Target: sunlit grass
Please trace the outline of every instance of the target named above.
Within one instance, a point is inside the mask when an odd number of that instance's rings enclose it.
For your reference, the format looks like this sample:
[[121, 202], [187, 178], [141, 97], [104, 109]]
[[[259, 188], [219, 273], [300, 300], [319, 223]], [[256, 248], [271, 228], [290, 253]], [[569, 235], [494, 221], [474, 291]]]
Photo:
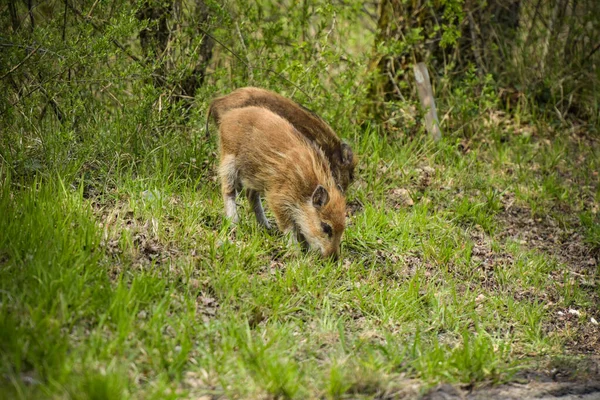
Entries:
[[[259, 228], [244, 198], [239, 199], [242, 222], [234, 229], [223, 221], [222, 205], [214, 172], [215, 138], [187, 147], [186, 141], [168, 134], [165, 143], [153, 147], [141, 138], [142, 154], [106, 150], [123, 148], [118, 142], [105, 143], [98, 154], [92, 141], [81, 153], [84, 158], [38, 171], [32, 180], [3, 171], [0, 223], [0, 335], [2, 392], [13, 398], [173, 398], [209, 395], [256, 398], [266, 395], [285, 398], [364, 396], [393, 392], [401, 379], [415, 379], [425, 386], [440, 382], [500, 382], [510, 379], [526, 359], [564, 354], [577, 326], [556, 324], [557, 312], [573, 308], [583, 315], [578, 324], [588, 324], [598, 302], [554, 255], [531, 247], [515, 238], [505, 238], [503, 213], [509, 203], [531, 211], [531, 218], [549, 210], [563, 225], [580, 221], [585, 243], [597, 249], [596, 215], [580, 207], [590, 199], [588, 175], [564, 156], [569, 145], [559, 140], [550, 145], [528, 140], [494, 141], [463, 154], [450, 137], [437, 146], [422, 140], [386, 137], [373, 129], [362, 132], [346, 127], [360, 162], [358, 178], [347, 199], [354, 207], [343, 242], [343, 260], [328, 262], [289, 246], [286, 236]], [[588, 171], [598, 167], [597, 149], [580, 149], [590, 154], [582, 161]], [[406, 188], [414, 204], [407, 204], [394, 194], [396, 188]], [[556, 167], [572, 177], [571, 181], [556, 178]], [[587, 273], [587, 280], [597, 279], [598, 268]]]

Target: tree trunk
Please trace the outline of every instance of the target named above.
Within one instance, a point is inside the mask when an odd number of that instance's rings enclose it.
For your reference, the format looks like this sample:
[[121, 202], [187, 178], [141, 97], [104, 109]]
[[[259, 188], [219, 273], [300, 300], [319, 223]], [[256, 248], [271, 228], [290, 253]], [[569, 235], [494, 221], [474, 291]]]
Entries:
[[209, 18], [209, 10], [204, 1], [202, 0], [196, 0], [196, 23], [198, 35], [203, 37], [199, 52], [198, 60], [191, 73], [184, 78], [181, 83], [182, 94], [190, 97], [194, 96], [196, 89], [200, 87], [204, 82], [206, 69], [212, 57], [214, 44], [213, 40], [203, 32], [203, 29], [207, 29]]
[[[147, 26], [140, 31], [139, 35], [141, 47], [147, 62], [154, 66], [153, 81], [155, 87], [165, 89], [169, 96], [190, 103], [196, 91], [204, 82], [206, 69], [212, 57], [214, 42], [205, 32], [209, 30], [209, 23], [210, 11], [204, 0], [196, 0], [194, 9], [190, 12], [179, 3], [174, 4], [174, 0], [146, 0], [136, 14], [137, 18], [142, 21], [147, 21]], [[187, 61], [186, 73], [179, 72], [175, 80], [173, 66], [181, 61], [173, 61], [177, 57], [181, 57], [181, 47], [198, 49]], [[197, 45], [198, 37], [202, 38], [201, 43]], [[180, 42], [177, 46], [168, 42]]]

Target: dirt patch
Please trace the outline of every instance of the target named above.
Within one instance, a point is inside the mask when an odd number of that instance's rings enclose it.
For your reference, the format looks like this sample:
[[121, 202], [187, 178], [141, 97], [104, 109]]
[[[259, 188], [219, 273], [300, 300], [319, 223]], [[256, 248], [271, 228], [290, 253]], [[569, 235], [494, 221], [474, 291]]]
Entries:
[[468, 232], [473, 243], [473, 247], [471, 251], [471, 263], [474, 265], [473, 272], [479, 275], [480, 284], [485, 288], [491, 291], [499, 290], [500, 286], [497, 280], [495, 270], [510, 265], [514, 262], [512, 255], [506, 252], [492, 250], [492, 243], [491, 238], [478, 226]]
[[[563, 266], [551, 272], [555, 285], [548, 288], [544, 299], [553, 317], [544, 328], [549, 333], [562, 331], [570, 333], [567, 348], [570, 352], [578, 354], [597, 354], [600, 350], [600, 326], [596, 323], [600, 318], [597, 312], [600, 306], [600, 300], [596, 289], [600, 283], [597, 274], [599, 254], [586, 244], [580, 230], [579, 221], [573, 218], [568, 219], [568, 226], [559, 224], [551, 215], [534, 216], [529, 209], [514, 204], [514, 199], [509, 196], [503, 200], [504, 208], [499, 218], [504, 228], [497, 237], [503, 240], [512, 240], [531, 249], [550, 255]], [[587, 310], [582, 310], [559, 307], [553, 303], [564, 302], [558, 289], [567, 290], [569, 285], [584, 290], [591, 305]], [[527, 292], [523, 291], [518, 296], [527, 296]]]
[[219, 312], [220, 305], [216, 297], [213, 296], [208, 293], [202, 292], [196, 297], [196, 310], [198, 315], [200, 315], [205, 323], [212, 319], [216, 317], [218, 310]]
[[388, 191], [386, 195], [387, 205], [392, 208], [397, 209], [406, 207], [410, 207], [414, 205], [414, 201], [410, 193], [407, 189], [403, 188], [395, 188]]
[[458, 398], [470, 400], [485, 400], [489, 399], [506, 400], [518, 399], [523, 400], [533, 399], [542, 400], [558, 399], [567, 400], [596, 400], [600, 399], [600, 383], [596, 382], [582, 383], [537, 382], [532, 382], [527, 384], [521, 384], [515, 383], [503, 385], [494, 388], [477, 390]]
[[[597, 306], [598, 302], [596, 298], [596, 307], [592, 306], [589, 311], [575, 309], [571, 308], [566, 309], [564, 308], [551, 307], [552, 317], [544, 328], [548, 333], [557, 332], [569, 332], [569, 337], [566, 343], [567, 349], [570, 353], [577, 354], [600, 354], [600, 327], [595, 318], [589, 314], [598, 311]], [[596, 323], [592, 323], [592, 318]]]
[[10, 258], [8, 254], [4, 252], [0, 252], [0, 265], [2, 265], [8, 262]]
[[358, 199], [354, 199], [354, 200], [347, 202], [347, 208], [346, 215], [349, 217], [353, 216], [356, 214], [361, 212], [364, 208], [364, 207], [363, 203], [359, 200]]
[[[388, 208], [397, 209], [412, 207], [416, 201], [429, 201], [422, 197], [425, 190], [433, 185], [437, 170], [429, 166], [423, 166], [419, 168], [405, 172], [400, 171], [399, 174], [408, 176], [410, 183], [402, 187], [397, 187], [389, 189], [385, 194], [386, 204]], [[378, 171], [387, 172], [387, 169], [380, 168]]]
[[159, 265], [168, 261], [177, 256], [180, 252], [173, 245], [161, 242], [155, 233], [152, 232], [153, 220], [144, 220], [137, 218], [128, 218], [123, 221], [125, 226], [122, 228], [130, 235], [131, 241], [131, 246], [121, 243], [121, 231], [117, 231], [110, 233], [105, 231], [104, 237], [100, 244], [106, 250], [108, 254], [115, 255], [121, 255], [124, 253], [133, 260], [132, 266], [137, 267], [144, 267], [152, 264]]
[[593, 273], [598, 264], [600, 254], [587, 246], [579, 228], [579, 222], [572, 218], [569, 222], [569, 227], [560, 226], [558, 222], [550, 215], [534, 217], [530, 210], [513, 204], [514, 200], [508, 199], [499, 218], [505, 228], [499, 235], [499, 239], [512, 239], [526, 246], [551, 255], [564, 264], [568, 266], [570, 270], [583, 274]]
[[548, 400], [555, 399], [569, 400], [582, 399], [587, 400], [600, 399], [600, 357], [587, 357], [589, 358], [566, 361], [551, 361], [543, 371], [522, 371], [515, 377], [515, 381], [500, 385], [477, 387], [466, 386], [460, 387], [447, 384], [438, 385], [430, 390], [421, 397], [422, 400], [482, 400], [493, 399], [504, 400], [527, 399], [544, 399]]
[[93, 211], [103, 232], [100, 248], [114, 260], [109, 267], [109, 275], [115, 279], [120, 275], [123, 257], [131, 261], [131, 265], [135, 268], [147, 268], [152, 265], [157, 266], [171, 261], [182, 254], [174, 244], [163, 241], [158, 234], [158, 222], [155, 218], [145, 219], [136, 217], [126, 202], [119, 202], [108, 207], [94, 206]]

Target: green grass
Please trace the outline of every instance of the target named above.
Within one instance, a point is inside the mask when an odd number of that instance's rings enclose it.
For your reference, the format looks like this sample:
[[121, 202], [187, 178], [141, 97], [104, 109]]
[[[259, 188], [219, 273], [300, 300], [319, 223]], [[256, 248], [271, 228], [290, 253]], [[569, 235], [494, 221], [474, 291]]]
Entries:
[[[136, 399], [197, 398], [201, 396], [303, 398], [365, 398], [396, 393], [410, 380], [425, 388], [438, 382], [477, 384], [510, 380], [516, 371], [558, 356], [577, 353], [577, 335], [590, 324], [590, 316], [598, 319], [599, 269], [591, 264], [586, 270], [569, 264], [550, 248], [542, 248], [512, 235], [502, 235], [510, 223], [503, 214], [508, 205], [524, 210], [523, 218], [551, 217], [560, 228], [577, 230], [589, 251], [598, 251], [598, 200], [598, 178], [589, 172], [600, 170], [599, 148], [558, 138], [546, 143], [493, 129], [487, 138], [475, 137], [467, 154], [451, 136], [438, 145], [416, 139], [389, 137], [369, 128], [363, 132], [349, 125], [339, 127], [360, 157], [358, 178], [347, 199], [359, 209], [349, 218], [340, 262], [325, 261], [290, 246], [283, 235], [259, 229], [245, 200], [240, 200], [242, 221], [234, 232], [223, 220], [222, 206], [215, 174], [215, 137], [203, 142], [200, 131], [154, 133], [143, 137], [124, 119], [118, 130], [101, 124], [76, 146], [65, 146], [61, 131], [42, 140], [36, 169], [18, 166], [25, 153], [6, 150], [1, 172], [0, 227], [0, 391], [6, 398]], [[415, 204], [409, 207], [394, 195], [396, 188], [406, 188]], [[557, 315], [577, 309], [580, 317], [561, 320]]]

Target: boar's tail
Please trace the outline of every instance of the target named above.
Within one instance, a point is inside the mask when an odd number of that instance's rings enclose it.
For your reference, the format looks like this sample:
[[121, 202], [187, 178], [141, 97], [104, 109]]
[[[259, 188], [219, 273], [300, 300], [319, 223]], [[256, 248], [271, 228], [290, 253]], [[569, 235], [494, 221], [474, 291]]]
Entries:
[[212, 104], [211, 106], [209, 106], [206, 117], [205, 132], [205, 137], [208, 138], [209, 136], [209, 123], [211, 115], [212, 108]]

